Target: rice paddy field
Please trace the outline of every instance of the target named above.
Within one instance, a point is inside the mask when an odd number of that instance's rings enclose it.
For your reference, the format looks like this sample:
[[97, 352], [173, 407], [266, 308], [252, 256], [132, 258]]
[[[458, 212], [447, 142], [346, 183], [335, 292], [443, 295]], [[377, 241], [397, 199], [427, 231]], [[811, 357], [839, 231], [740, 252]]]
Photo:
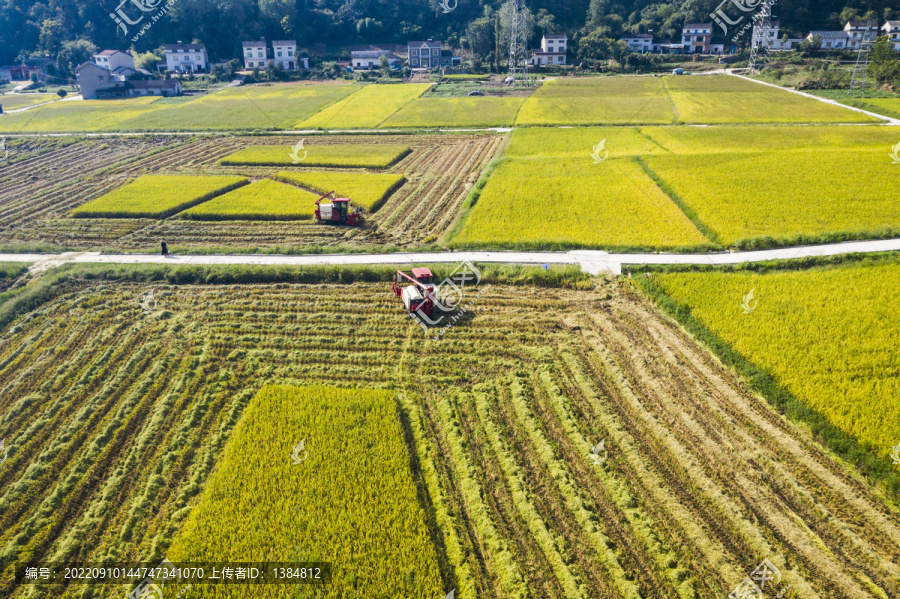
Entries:
[[412, 84], [408, 85], [394, 84], [392, 85], [370, 85], [363, 87], [350, 96], [307, 119], [296, 126], [301, 129], [327, 129], [376, 128], [397, 111], [423, 94], [430, 88], [430, 84]]
[[589, 247], [648, 248], [659, 249], [680, 246], [694, 247], [708, 245], [709, 241], [662, 191], [634, 160], [613, 158], [596, 165], [589, 159], [521, 159], [506, 160], [497, 168], [452, 244], [462, 247], [494, 246], [505, 247]]
[[71, 214], [77, 218], [165, 218], [219, 195], [249, 183], [248, 179], [241, 177], [220, 177], [173, 175], [145, 175], [112, 192], [78, 207]]
[[352, 199], [355, 206], [361, 206], [371, 212], [376, 210], [396, 191], [407, 181], [403, 175], [385, 174], [369, 174], [324, 172], [280, 172], [275, 175], [278, 180], [321, 194], [325, 194], [334, 191], [338, 197], [346, 197]]
[[900, 98], [867, 98], [863, 99], [842, 100], [842, 103], [867, 110], [872, 112], [896, 119], [900, 119]]
[[2, 94], [0, 97], [0, 106], [4, 111], [13, 110], [48, 102], [59, 100], [59, 97], [55, 94]]
[[182, 219], [215, 221], [228, 220], [299, 220], [314, 218], [315, 203], [319, 196], [307, 191], [269, 179], [262, 179], [218, 196], [193, 207], [179, 214]]
[[[183, 597], [395, 597], [405, 589], [418, 598], [546, 598], [643, 597], [721, 599], [767, 558], [783, 575], [771, 593], [792, 597], [893, 597], [900, 591], [896, 559], [900, 546], [900, 511], [877, 484], [824, 448], [810, 430], [777, 412], [648, 300], [632, 281], [593, 279], [576, 273], [483, 267], [476, 304], [442, 336], [425, 335], [402, 311], [388, 287], [392, 268], [311, 270], [238, 268], [79, 266], [0, 306], [0, 433], [10, 451], [0, 470], [0, 590], [4, 597], [52, 596], [122, 597], [121, 585], [29, 587], [11, 577], [16, 561], [112, 559], [126, 561], [245, 558], [331, 561], [334, 575], [329, 587], [192, 585]], [[722, 333], [748, 339], [747, 352], [789, 352], [820, 382], [789, 374], [825, 401], [881, 384], [882, 368], [897, 369], [886, 341], [897, 335], [890, 294], [896, 273], [847, 271], [846, 281], [864, 281], [850, 296], [835, 277], [733, 281], [721, 305], [737, 304], [749, 283], [761, 287], [755, 324]], [[837, 332], [836, 344], [800, 339], [777, 323], [803, 325], [793, 313], [799, 302], [825, 318], [822, 335]], [[872, 341], [861, 347], [841, 305], [871, 316]], [[715, 289], [700, 282], [695, 302], [701, 318], [716, 319]], [[888, 407], [857, 417], [878, 427], [890, 426]], [[841, 359], [862, 350], [867, 356], [851, 374]], [[680, 274], [654, 276], [680, 294]]]
[[469, 97], [465, 98], [418, 98], [401, 108], [382, 123], [381, 128], [485, 127], [511, 126], [515, 123], [517, 114], [525, 99], [521, 98], [485, 97]]
[[[895, 339], [899, 332], [895, 317], [900, 305], [895, 289], [900, 280], [900, 265], [894, 261], [821, 268], [804, 271], [701, 273], [674, 273], [657, 276], [656, 281], [663, 290], [729, 345], [773, 376], [777, 382], [877, 455], [885, 458], [900, 440], [900, 357], [896, 352]], [[752, 289], [754, 293], [753, 311], [746, 313], [739, 305]]]

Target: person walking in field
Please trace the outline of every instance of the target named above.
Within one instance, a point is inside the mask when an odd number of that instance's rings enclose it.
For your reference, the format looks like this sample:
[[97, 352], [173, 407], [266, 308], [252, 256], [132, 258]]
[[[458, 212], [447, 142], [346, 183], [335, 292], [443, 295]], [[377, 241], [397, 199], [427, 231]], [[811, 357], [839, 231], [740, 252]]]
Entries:
[[165, 241], [161, 241], [161, 254], [165, 256], [168, 255], [168, 250], [167, 245]]

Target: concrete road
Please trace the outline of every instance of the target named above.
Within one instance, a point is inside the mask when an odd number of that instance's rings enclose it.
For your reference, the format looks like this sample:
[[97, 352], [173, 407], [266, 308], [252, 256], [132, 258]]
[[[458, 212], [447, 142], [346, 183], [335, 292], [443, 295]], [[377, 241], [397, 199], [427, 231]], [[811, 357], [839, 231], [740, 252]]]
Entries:
[[454, 263], [466, 260], [473, 262], [532, 265], [551, 264], [564, 264], [577, 265], [584, 271], [594, 275], [606, 272], [618, 275], [622, 273], [623, 266], [647, 264], [687, 264], [720, 265], [856, 253], [867, 253], [887, 251], [900, 251], [900, 239], [852, 242], [813, 246], [805, 246], [750, 252], [730, 252], [699, 254], [612, 254], [601, 251], [577, 250], [565, 252], [464, 251], [426, 252], [376, 254], [341, 254], [287, 255], [262, 254], [213, 255], [103, 254], [92, 252], [74, 252], [58, 254], [0, 254], [0, 261], [33, 263], [29, 270], [36, 274], [67, 263], [203, 265], [231, 264], [270, 265], [367, 265], [386, 264], [406, 266], [429, 263]]

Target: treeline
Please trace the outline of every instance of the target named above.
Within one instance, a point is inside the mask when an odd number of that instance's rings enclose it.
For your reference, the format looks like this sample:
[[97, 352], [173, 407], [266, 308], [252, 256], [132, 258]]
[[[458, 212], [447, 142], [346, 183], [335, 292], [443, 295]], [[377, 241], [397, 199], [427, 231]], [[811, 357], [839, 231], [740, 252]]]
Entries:
[[[241, 56], [241, 42], [256, 39], [296, 39], [303, 48], [325, 43], [333, 53], [341, 45], [380, 43], [404, 44], [411, 39], [438, 38], [452, 46], [476, 53], [480, 59], [491, 63], [504, 55], [503, 0], [125, 0], [121, 5], [119, 0], [0, 0], [0, 64], [8, 64], [26, 57], [49, 55], [60, 60], [64, 75], [98, 48], [131, 49], [139, 53], [156, 52], [164, 43], [199, 41], [205, 44], [213, 61]], [[579, 39], [590, 36], [592, 40], [615, 39], [624, 32], [651, 32], [661, 39], [678, 39], [684, 22], [710, 22], [710, 14], [718, 8], [722, 0], [673, 0], [665, 3], [648, 0], [548, 0], [529, 3], [532, 44], [536, 45], [544, 31], [569, 34], [577, 51]], [[900, 18], [900, 2], [881, 0], [785, 0], [773, 10], [787, 32], [803, 34], [812, 29], [839, 29], [846, 19], [868, 15], [877, 19]], [[135, 41], [131, 41], [150, 17], [133, 26], [120, 26], [110, 15], [120, 9], [130, 20], [157, 13], [168, 5], [167, 12]], [[758, 5], [760, 0], [732, 0], [747, 7]]]

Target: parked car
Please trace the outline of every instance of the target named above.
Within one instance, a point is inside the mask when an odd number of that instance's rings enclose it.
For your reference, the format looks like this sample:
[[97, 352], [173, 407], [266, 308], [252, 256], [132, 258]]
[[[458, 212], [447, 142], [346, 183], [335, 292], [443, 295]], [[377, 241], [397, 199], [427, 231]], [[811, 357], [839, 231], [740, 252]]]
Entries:
[[475, 90], [468, 93], [467, 92], [467, 96], [482, 96], [486, 95], [482, 91], [478, 90]]
[[675, 75], [683, 75], [684, 73], [684, 69], [680, 68], [675, 68], [677, 69], [674, 69], [672, 74]]

